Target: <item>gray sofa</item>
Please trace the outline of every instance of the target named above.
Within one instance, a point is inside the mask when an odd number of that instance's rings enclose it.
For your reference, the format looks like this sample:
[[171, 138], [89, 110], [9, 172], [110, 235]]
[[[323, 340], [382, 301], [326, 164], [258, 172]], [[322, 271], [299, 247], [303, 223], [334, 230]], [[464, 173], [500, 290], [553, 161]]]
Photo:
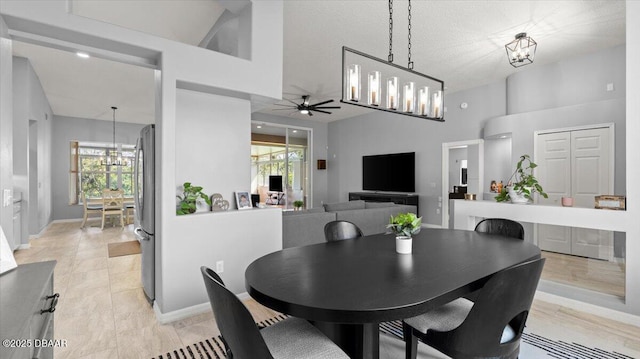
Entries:
[[329, 222], [336, 220], [345, 220], [354, 223], [362, 230], [364, 235], [368, 235], [386, 232], [386, 225], [389, 221], [390, 216], [408, 212], [416, 212], [416, 206], [400, 205], [389, 202], [367, 202], [359, 200], [339, 203], [327, 204], [321, 207], [303, 211], [289, 211], [283, 212], [283, 248], [307, 245], [324, 242], [324, 226]]

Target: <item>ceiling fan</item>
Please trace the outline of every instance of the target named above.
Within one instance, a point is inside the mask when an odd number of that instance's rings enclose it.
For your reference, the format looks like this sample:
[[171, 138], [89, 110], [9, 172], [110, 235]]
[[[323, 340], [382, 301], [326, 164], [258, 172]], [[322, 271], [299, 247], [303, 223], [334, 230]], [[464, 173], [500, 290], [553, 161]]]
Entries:
[[292, 109], [296, 110], [292, 113], [298, 112], [301, 114], [308, 114], [309, 116], [313, 116], [313, 112], [318, 112], [328, 114], [332, 114], [326, 109], [340, 109], [340, 106], [321, 106], [332, 102], [335, 100], [331, 99], [314, 104], [310, 104], [310, 95], [302, 95], [302, 103], [297, 103], [291, 100], [285, 99], [293, 105], [285, 104], [274, 104], [277, 106], [283, 106], [288, 108], [280, 109], [273, 109], [276, 110], [288, 110]]

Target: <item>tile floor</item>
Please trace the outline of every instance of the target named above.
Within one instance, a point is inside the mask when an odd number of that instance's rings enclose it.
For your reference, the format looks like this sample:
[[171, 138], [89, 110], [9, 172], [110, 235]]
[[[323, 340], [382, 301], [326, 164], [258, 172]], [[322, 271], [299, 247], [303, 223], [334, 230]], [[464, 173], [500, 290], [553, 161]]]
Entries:
[[[79, 228], [80, 222], [68, 222], [51, 224], [39, 238], [32, 240], [30, 249], [16, 251], [14, 255], [19, 264], [48, 260], [57, 260], [54, 281], [55, 291], [62, 294], [55, 317], [55, 339], [67, 339], [68, 347], [55, 349], [55, 359], [93, 358], [149, 358], [218, 334], [213, 315], [209, 312], [164, 325], [157, 324], [153, 310], [144, 297], [140, 280], [140, 254], [108, 258], [107, 243], [133, 240], [132, 225], [127, 226], [124, 230], [119, 227], [105, 227], [104, 231], [97, 227]], [[640, 328], [540, 301], [535, 301], [528, 322], [527, 330], [557, 340], [574, 341], [640, 358]], [[272, 317], [275, 313], [251, 300], [245, 302], [257, 321]]]

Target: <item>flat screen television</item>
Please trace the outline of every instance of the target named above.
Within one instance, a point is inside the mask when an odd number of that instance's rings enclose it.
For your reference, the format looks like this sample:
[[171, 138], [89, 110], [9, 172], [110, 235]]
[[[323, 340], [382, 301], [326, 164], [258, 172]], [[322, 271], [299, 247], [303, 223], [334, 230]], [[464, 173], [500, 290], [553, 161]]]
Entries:
[[269, 191], [274, 192], [283, 192], [283, 177], [280, 175], [270, 175], [269, 178]]
[[415, 192], [415, 152], [401, 153], [363, 156], [363, 190], [398, 192]]

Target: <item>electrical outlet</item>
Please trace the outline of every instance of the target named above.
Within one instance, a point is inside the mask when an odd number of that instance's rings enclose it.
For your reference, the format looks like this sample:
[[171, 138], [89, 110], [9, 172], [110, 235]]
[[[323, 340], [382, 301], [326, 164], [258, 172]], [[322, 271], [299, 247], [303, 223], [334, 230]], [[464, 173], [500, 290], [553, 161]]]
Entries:
[[439, 208], [436, 209], [436, 214], [441, 214], [441, 209]]
[[216, 264], [216, 272], [219, 273], [223, 273], [224, 271], [224, 261], [217, 261]]
[[612, 83], [608, 83], [606, 86], [606, 91], [614, 91], [614, 84]]

